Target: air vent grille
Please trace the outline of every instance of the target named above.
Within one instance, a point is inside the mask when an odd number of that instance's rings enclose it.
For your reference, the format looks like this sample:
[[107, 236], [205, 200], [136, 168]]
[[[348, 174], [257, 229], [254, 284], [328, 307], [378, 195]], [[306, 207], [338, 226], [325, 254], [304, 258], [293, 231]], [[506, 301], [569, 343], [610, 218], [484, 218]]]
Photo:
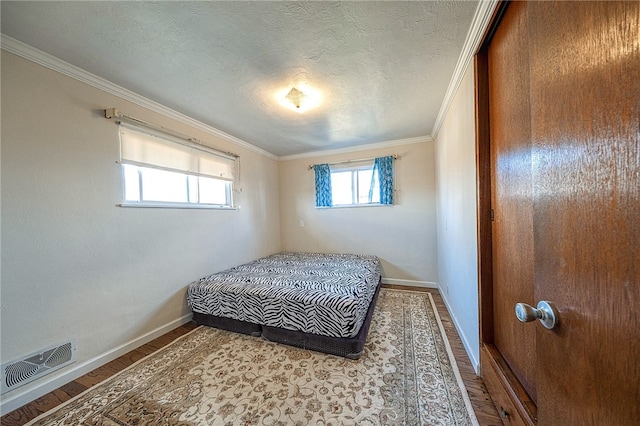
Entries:
[[23, 385], [74, 362], [76, 359], [77, 348], [75, 339], [56, 345], [35, 352], [15, 360], [2, 364], [1, 369], [2, 374], [1, 391], [2, 394], [15, 388]]

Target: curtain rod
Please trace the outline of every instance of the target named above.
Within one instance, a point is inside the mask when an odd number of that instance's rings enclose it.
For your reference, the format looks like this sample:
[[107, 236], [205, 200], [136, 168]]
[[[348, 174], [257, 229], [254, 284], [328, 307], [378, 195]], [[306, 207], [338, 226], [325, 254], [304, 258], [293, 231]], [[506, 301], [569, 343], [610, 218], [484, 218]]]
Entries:
[[[373, 160], [378, 157], [369, 157], [371, 158], [367, 158], [348, 160], [342, 161], [329, 163], [325, 163], [325, 164], [332, 165], [342, 164], [346, 164], [354, 162], [359, 162]], [[392, 155], [393, 159], [396, 160], [400, 158], [397, 154], [393, 154], [395, 155]], [[308, 169], [311, 170], [313, 169], [314, 165], [308, 165]]]
[[110, 119], [123, 120], [128, 121], [158, 132], [163, 133], [169, 136], [183, 140], [187, 142], [201, 146], [203, 148], [223, 154], [235, 158], [239, 158], [239, 155], [231, 152], [224, 151], [214, 148], [202, 143], [200, 140], [178, 132], [168, 129], [164, 127], [151, 124], [137, 118], [123, 114], [115, 108], [104, 109], [105, 114], [105, 118]]

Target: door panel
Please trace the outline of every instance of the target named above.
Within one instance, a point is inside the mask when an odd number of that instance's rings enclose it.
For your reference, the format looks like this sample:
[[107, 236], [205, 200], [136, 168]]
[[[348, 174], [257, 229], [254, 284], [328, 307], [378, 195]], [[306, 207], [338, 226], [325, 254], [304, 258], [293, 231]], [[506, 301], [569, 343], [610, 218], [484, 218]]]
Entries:
[[[478, 108], [487, 107], [488, 114], [478, 112], [479, 235], [492, 241], [479, 241], [482, 367], [489, 391], [503, 409], [504, 422], [549, 425], [637, 425], [640, 418], [640, 229], [640, 1], [626, 2], [518, 2], [500, 5], [476, 61]], [[517, 323], [513, 311], [516, 301], [534, 305], [542, 299], [554, 303], [561, 323], [550, 331], [537, 322]], [[486, 219], [493, 209], [494, 221]]]
[[535, 404], [536, 398], [535, 372], [536, 358], [535, 329], [518, 322], [513, 312], [516, 302], [534, 300], [533, 271], [533, 224], [531, 182], [531, 142], [529, 88], [529, 73], [527, 3], [513, 3], [507, 11], [488, 51], [492, 192], [493, 224], [492, 228], [494, 289], [493, 296], [494, 322], [500, 325], [494, 328], [494, 344]]
[[538, 398], [539, 424], [638, 424], [640, 393], [640, 199], [640, 2], [532, 3], [530, 7], [531, 103], [532, 115], [535, 258], [536, 300], [547, 299], [558, 307], [561, 324], [552, 332], [537, 326], [539, 392], [550, 390], [552, 397]]

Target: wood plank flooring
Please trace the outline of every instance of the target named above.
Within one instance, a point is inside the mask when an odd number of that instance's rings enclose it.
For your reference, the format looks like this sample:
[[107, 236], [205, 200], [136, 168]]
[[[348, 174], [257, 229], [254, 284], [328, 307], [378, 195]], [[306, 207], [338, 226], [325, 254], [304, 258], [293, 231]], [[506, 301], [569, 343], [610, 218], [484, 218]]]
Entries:
[[[158, 338], [75, 380], [0, 418], [0, 426], [14, 426], [23, 425], [34, 418], [81, 393], [87, 389], [108, 378], [146, 356], [167, 345], [196, 327], [195, 323], [187, 323]], [[413, 287], [406, 287], [391, 285], [383, 286], [396, 289], [428, 291], [432, 294], [435, 302], [465, 385], [480, 425], [503, 425], [494, 405], [491, 400], [481, 379], [476, 376], [465, 350], [438, 291], [434, 289], [420, 289]]]

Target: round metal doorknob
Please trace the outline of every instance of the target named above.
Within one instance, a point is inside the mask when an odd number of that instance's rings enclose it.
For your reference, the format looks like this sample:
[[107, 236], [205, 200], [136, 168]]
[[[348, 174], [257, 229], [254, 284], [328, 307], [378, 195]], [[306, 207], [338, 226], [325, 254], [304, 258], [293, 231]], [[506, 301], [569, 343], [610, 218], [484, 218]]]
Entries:
[[537, 309], [527, 304], [523, 303], [517, 303], [515, 306], [515, 313], [519, 321], [524, 322], [529, 322], [534, 321], [541, 318], [542, 313]]
[[558, 317], [555, 309], [551, 303], [546, 301], [540, 301], [536, 308], [524, 303], [517, 303], [515, 306], [515, 314], [519, 321], [524, 322], [530, 322], [538, 319], [546, 329], [553, 329], [558, 323]]

